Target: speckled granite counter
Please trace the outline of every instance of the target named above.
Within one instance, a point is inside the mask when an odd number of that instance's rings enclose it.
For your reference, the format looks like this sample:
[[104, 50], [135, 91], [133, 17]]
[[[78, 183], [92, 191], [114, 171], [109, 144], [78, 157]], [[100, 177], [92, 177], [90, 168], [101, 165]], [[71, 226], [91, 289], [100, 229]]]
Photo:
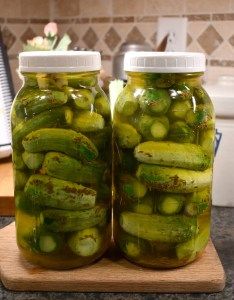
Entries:
[[[207, 294], [152, 294], [144, 293], [78, 293], [48, 292], [14, 292], [6, 290], [0, 282], [0, 300], [34, 300], [38, 299], [43, 300], [47, 299], [54, 300], [70, 300], [74, 299], [78, 300], [91, 299], [100, 299], [105, 300], [109, 299], [118, 300], [127, 300], [132, 299], [137, 300], [144, 299], [148, 300], [157, 299], [165, 300], [169, 299], [178, 300], [202, 299], [215, 300], [230, 300], [234, 299], [234, 225], [234, 208], [226, 208], [214, 207], [212, 213], [212, 218], [213, 222], [212, 229], [212, 239], [218, 252], [226, 273], [227, 279], [225, 288], [221, 293]], [[0, 217], [0, 228], [12, 222], [14, 218]]]

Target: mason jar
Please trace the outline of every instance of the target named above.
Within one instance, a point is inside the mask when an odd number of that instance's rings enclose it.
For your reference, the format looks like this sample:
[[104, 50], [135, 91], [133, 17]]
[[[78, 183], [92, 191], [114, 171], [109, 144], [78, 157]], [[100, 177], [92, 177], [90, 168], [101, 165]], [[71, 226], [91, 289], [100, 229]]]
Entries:
[[194, 260], [201, 255], [208, 242], [210, 234], [210, 219], [212, 176], [212, 171], [214, 151], [214, 111], [210, 98], [202, 86], [202, 76], [205, 70], [205, 57], [202, 53], [158, 52], [130, 52], [125, 55], [124, 68], [127, 73], [128, 79], [127, 84], [119, 96], [115, 104], [113, 120], [114, 144], [114, 172], [115, 176], [114, 231], [115, 240], [124, 256], [131, 261], [146, 267], [165, 268], [170, 268], [182, 266]]
[[93, 262], [103, 254], [108, 246], [111, 234], [110, 222], [111, 202], [111, 131], [110, 108], [108, 99], [98, 84], [98, 76], [101, 65], [101, 61], [99, 52], [83, 51], [43, 51], [41, 52], [25, 52], [19, 54], [19, 68], [24, 82], [13, 103], [11, 113], [13, 157], [16, 215], [16, 231], [18, 247], [25, 258], [29, 261], [47, 268], [64, 269], [82, 266]]

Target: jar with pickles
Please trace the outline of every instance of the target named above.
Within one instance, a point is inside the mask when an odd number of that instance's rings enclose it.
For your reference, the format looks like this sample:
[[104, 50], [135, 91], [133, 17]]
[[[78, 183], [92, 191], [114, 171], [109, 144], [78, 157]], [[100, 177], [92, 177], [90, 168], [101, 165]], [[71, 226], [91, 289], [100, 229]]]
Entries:
[[111, 128], [110, 107], [108, 99], [98, 84], [98, 76], [101, 65], [100, 53], [91, 51], [44, 51], [40, 52], [25, 52], [19, 54], [19, 69], [25, 82], [13, 102], [11, 114], [14, 180], [15, 192], [17, 244], [23, 255], [28, 261], [47, 268], [60, 269], [67, 269], [81, 266], [91, 263], [101, 256], [108, 247], [111, 235], [110, 219], [111, 207]]
[[114, 144], [114, 181], [115, 191], [114, 214], [114, 235], [116, 243], [125, 257], [131, 261], [146, 267], [161, 268], [172, 268], [185, 265], [200, 256], [208, 242], [210, 234], [210, 215], [211, 203], [212, 171], [214, 151], [215, 122], [213, 106], [208, 95], [202, 86], [201, 77], [205, 70], [205, 57], [202, 53], [156, 52], [130, 52], [125, 55], [124, 68], [128, 76], [127, 84], [117, 99], [114, 110], [113, 122]]

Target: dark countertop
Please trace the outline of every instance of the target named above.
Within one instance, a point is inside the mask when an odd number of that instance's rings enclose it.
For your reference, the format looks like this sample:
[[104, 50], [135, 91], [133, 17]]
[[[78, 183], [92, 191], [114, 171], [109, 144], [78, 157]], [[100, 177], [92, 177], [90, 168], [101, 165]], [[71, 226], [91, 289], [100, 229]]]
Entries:
[[[168, 300], [166, 299], [175, 300], [193, 300], [197, 299], [220, 300], [234, 300], [234, 254], [233, 256], [234, 248], [234, 208], [229, 208], [213, 207], [212, 214], [212, 239], [217, 250], [225, 270], [226, 276], [227, 277], [225, 289], [221, 293], [206, 294], [202, 293], [198, 294], [170, 294], [136, 293], [78, 293], [70, 292], [72, 293], [58, 292], [13, 292], [5, 289], [5, 287], [0, 283], [0, 300], [10, 300], [14, 299], [19, 300], [32, 300], [37, 299], [44, 300], [48, 299], [53, 300], [69, 300], [76, 299], [80, 300], [91, 299], [98, 299], [107, 300], [111, 299], [116, 300], [131, 300], [129, 299], [139, 300], [143, 299], [150, 300], [155, 299]], [[0, 228], [12, 222], [14, 218], [0, 217]]]

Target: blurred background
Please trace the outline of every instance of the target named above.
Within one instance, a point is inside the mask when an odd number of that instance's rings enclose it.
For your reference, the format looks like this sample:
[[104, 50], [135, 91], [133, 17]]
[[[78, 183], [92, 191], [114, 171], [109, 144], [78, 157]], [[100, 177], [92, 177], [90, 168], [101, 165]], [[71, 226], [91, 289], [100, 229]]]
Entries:
[[17, 91], [21, 83], [16, 72], [18, 64], [17, 58], [18, 52], [22, 51], [22, 44], [36, 36], [43, 35], [43, 28], [49, 21], [54, 21], [58, 24], [59, 36], [68, 33], [72, 41], [70, 48], [75, 46], [102, 51], [103, 66], [106, 72], [111, 75], [113, 66], [113, 57], [118, 51], [121, 44], [126, 41], [132, 43], [148, 43], [152, 48], [156, 47], [158, 24], [158, 18], [163, 16], [188, 17], [187, 32], [187, 51], [200, 51], [205, 53], [207, 57], [208, 70], [206, 74], [208, 81], [215, 80], [218, 75], [230, 75], [234, 73], [234, 0], [162, 0], [74, 0], [70, 1], [62, 0], [42, 0], [38, 1], [32, 0], [0, 0], [0, 26], [4, 42], [7, 47], [15, 90]]

